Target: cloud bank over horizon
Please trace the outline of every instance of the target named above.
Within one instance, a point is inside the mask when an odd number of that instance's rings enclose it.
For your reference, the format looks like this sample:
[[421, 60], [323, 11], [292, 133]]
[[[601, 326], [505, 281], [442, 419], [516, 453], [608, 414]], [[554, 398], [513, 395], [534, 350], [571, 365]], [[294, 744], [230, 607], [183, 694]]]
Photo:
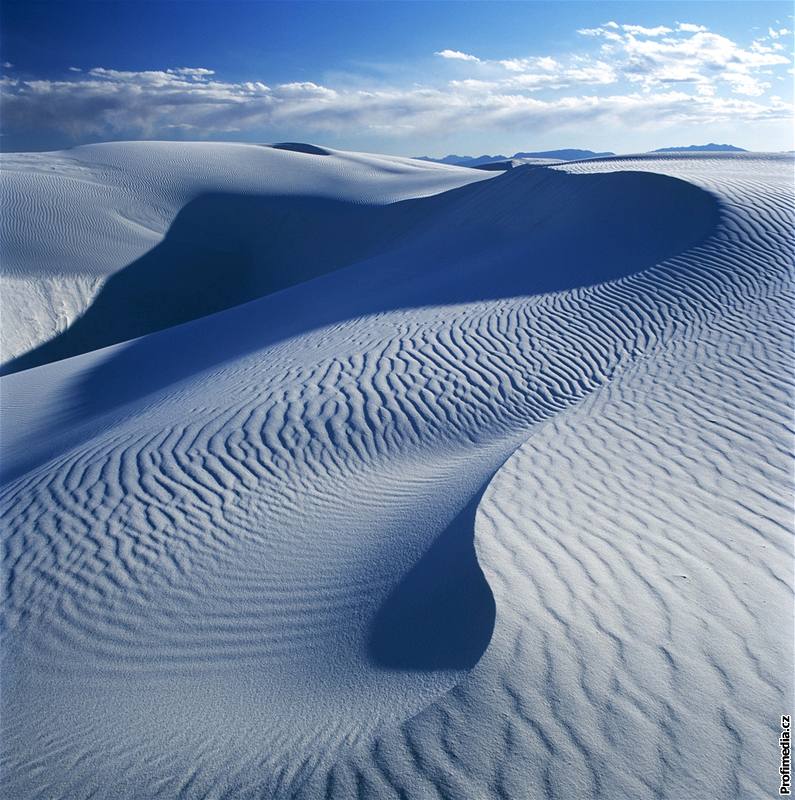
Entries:
[[433, 53], [434, 72], [421, 81], [307, 80], [271, 83], [264, 80], [228, 81], [208, 65], [135, 71], [99, 66], [86, 70], [73, 66], [58, 80], [19, 74], [6, 63], [2, 86], [2, 127], [5, 135], [33, 129], [55, 131], [76, 142], [100, 138], [199, 138], [248, 135], [279, 130], [304, 130], [307, 136], [367, 134], [386, 137], [435, 136], [466, 126], [483, 131], [509, 131], [520, 127], [529, 133], [552, 132], [585, 126], [607, 126], [617, 130], [785, 121], [792, 117], [792, 104], [774, 92], [778, 85], [783, 93], [792, 73], [792, 58], [784, 43], [791, 39], [792, 30], [779, 24], [758, 35], [746, 46], [692, 21], [652, 27], [611, 21], [576, 31], [582, 48], [552, 55], [510, 55], [496, 60], [450, 47]]

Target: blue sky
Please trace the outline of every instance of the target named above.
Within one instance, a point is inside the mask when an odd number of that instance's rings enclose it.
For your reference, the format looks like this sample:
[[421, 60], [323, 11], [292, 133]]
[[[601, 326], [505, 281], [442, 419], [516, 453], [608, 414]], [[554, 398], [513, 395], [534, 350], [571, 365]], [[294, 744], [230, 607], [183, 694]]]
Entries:
[[321, 2], [45, 2], [4, 0], [0, 7], [0, 59], [2, 70], [2, 149], [47, 149], [100, 140], [165, 138], [257, 141], [304, 140], [344, 148], [403, 154], [490, 153], [572, 147], [632, 152], [672, 145], [724, 141], [751, 149], [792, 149], [792, 5], [788, 2]]

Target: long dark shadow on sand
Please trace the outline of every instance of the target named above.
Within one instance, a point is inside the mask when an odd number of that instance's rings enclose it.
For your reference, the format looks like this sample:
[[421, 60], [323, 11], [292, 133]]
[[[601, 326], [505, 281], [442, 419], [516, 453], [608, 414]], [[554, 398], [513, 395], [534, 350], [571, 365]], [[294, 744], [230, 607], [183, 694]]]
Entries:
[[[83, 316], [57, 338], [8, 364], [5, 374], [121, 342], [129, 342], [80, 375], [66, 402], [54, 436], [195, 375], [308, 331], [356, 317], [403, 308], [440, 305], [530, 295], [588, 286], [632, 275], [688, 249], [711, 235], [719, 216], [718, 202], [708, 193], [684, 181], [653, 173], [623, 172], [576, 175], [528, 165], [492, 179], [426, 198], [372, 206], [319, 198], [210, 195], [197, 198], [180, 212], [162, 243], [111, 278]], [[33, 453], [28, 461], [11, 469], [17, 474], [36, 465]], [[220, 311], [237, 305], [233, 313]]]

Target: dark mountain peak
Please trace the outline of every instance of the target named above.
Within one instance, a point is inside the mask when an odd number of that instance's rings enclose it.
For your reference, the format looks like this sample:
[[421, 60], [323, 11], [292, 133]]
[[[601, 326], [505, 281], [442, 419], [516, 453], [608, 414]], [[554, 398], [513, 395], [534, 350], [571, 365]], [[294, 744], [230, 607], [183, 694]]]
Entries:
[[652, 152], [748, 152], [742, 148], [727, 144], [708, 143], [703, 145], [694, 145], [682, 146], [666, 147], [655, 150]]

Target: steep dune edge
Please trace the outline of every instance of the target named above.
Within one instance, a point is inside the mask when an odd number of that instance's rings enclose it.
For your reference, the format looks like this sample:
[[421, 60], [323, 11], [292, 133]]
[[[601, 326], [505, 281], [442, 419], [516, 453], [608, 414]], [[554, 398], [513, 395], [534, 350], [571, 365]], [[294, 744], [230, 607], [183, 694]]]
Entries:
[[[650, 493], [677, 504], [698, 474], [698, 448], [675, 460], [681, 479], [664, 483], [677, 402], [652, 403], [704, 336], [713, 344], [694, 394], [706, 403], [729, 384], [744, 419], [757, 411], [750, 385], [769, 385], [781, 397], [782, 312], [791, 266], [791, 189], [785, 163], [760, 159], [690, 172], [675, 161], [633, 165], [699, 184], [720, 199], [720, 216], [688, 249], [607, 283], [555, 292], [433, 305], [469, 274], [468, 291], [525, 285], [535, 249], [476, 249], [472, 261], [454, 259], [422, 290], [416, 274], [391, 284], [398, 306], [313, 327], [289, 318], [293, 310], [320, 297], [333, 304], [370, 275], [377, 260], [142, 340], [3, 378], [3, 396], [18, 421], [5, 452], [39, 451], [38, 461], [5, 487], [2, 497], [6, 542], [3, 783], [11, 797], [182, 797], [470, 796], [565, 796], [569, 789], [606, 796], [610, 785], [576, 771], [593, 762], [632, 789], [616, 742], [637, 723], [632, 714], [605, 730], [612, 706], [599, 698], [625, 695], [576, 672], [601, 660], [595, 621], [578, 632], [573, 593], [559, 577], [590, 556], [555, 527], [583, 487], [604, 517], [632, 490], [633, 438], [619, 439], [651, 415], [656, 427], [643, 432], [664, 456], [637, 459], [661, 488]], [[527, 440], [487, 488], [476, 522], [477, 554], [496, 601], [495, 634], [471, 674], [472, 653], [445, 663], [394, 663], [396, 653], [374, 656], [371, 637], [379, 615], [504, 460]], [[618, 639], [609, 666], [620, 685], [642, 686], [648, 636], [616, 613], [599, 622]], [[85, 407], [91, 378], [127, 372], [129, 352], [143, 353], [147, 371], [122, 386], [111, 404]], [[655, 793], [671, 797], [693, 771], [677, 742], [693, 728], [660, 727], [674, 744], [664, 755], [671, 782], [650, 778]], [[604, 593], [648, 590], [631, 569], [604, 573], [585, 561]], [[560, 730], [564, 696], [574, 711], [605, 711], [577, 740]], [[756, 368], [752, 380], [711, 386], [712, 360]], [[657, 686], [658, 709], [690, 701], [686, 679]], [[212, 340], [218, 348], [175, 375], [170, 365]], [[774, 464], [781, 433], [776, 420], [759, 433]], [[716, 407], [719, 431], [738, 431], [730, 402]], [[77, 433], [67, 445], [53, 441], [60, 412]], [[280, 334], [261, 332], [276, 306], [285, 310]], [[554, 182], [564, 207], [568, 187], [610, 185], [608, 181]], [[670, 652], [675, 661], [695, 633], [686, 627]], [[610, 417], [614, 387], [620, 423], [606, 432], [599, 426]], [[743, 732], [725, 707], [723, 737]], [[728, 516], [717, 481], [713, 511], [722, 520]], [[641, 594], [649, 620], [656, 624], [661, 608]], [[673, 445], [699, 431], [687, 417]], [[770, 672], [766, 654], [752, 651], [760, 675]], [[533, 639], [541, 629], [556, 637], [546, 648]], [[556, 569], [541, 558], [548, 550], [567, 564]], [[25, 406], [43, 388], [44, 411]], [[524, 668], [538, 652], [547, 672]], [[583, 593], [586, 612], [603, 595]], [[616, 537], [627, 536], [628, 520], [617, 520]], [[636, 663], [630, 652], [636, 632], [641, 652]], [[745, 467], [728, 459], [719, 473]], [[578, 458], [598, 483], [589, 487]], [[570, 685], [536, 678], [551, 673]], [[500, 218], [503, 207], [480, 210]], [[642, 547], [630, 536], [621, 548]], [[767, 337], [751, 336], [764, 323]]]

